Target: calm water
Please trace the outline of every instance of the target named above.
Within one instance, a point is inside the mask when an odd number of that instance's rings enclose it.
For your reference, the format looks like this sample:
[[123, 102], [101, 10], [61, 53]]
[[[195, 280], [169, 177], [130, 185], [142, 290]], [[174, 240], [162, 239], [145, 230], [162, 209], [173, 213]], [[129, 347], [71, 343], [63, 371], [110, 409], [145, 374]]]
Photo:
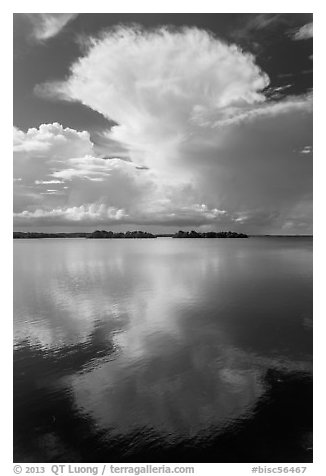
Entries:
[[102, 240], [68, 239], [14, 240], [14, 461], [19, 462], [173, 462], [312, 462], [312, 239], [268, 238], [197, 240], [160, 238], [155, 240]]

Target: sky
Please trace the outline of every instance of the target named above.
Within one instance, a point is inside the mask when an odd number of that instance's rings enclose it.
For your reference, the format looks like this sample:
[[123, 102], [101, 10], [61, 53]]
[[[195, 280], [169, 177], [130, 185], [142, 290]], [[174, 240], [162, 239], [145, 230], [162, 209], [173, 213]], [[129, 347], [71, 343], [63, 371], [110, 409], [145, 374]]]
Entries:
[[229, 230], [254, 234], [312, 234], [312, 102], [313, 35], [312, 14], [71, 14], [15, 13], [14, 18], [14, 159], [14, 229], [25, 231], [91, 231], [97, 229], [128, 230], [146, 230], [158, 233], [170, 233], [180, 229], [213, 230]]

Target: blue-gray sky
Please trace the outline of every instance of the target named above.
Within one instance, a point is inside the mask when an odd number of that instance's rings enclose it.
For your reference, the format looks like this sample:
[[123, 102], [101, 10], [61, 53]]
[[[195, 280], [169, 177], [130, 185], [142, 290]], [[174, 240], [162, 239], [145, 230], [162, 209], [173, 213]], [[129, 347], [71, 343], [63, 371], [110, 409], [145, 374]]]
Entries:
[[144, 229], [167, 233], [182, 228], [206, 230], [228, 229], [251, 233], [308, 234], [312, 231], [312, 14], [14, 14], [14, 228], [22, 230], [43, 230]]

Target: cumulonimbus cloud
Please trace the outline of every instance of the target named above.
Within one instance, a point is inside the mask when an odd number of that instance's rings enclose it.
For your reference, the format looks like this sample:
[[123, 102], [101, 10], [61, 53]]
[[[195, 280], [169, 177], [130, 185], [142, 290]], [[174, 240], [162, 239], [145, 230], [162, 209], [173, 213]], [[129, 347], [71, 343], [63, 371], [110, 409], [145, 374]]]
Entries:
[[[51, 172], [50, 177], [40, 176], [36, 180], [69, 180], [76, 191], [67, 206], [95, 203], [99, 197], [107, 206], [125, 210], [129, 218], [134, 217], [135, 223], [155, 221], [154, 216], [167, 224], [186, 218], [188, 222], [220, 225], [222, 219], [227, 223], [241, 225], [238, 217], [257, 216], [257, 227], [287, 216], [310, 192], [310, 162], [297, 161], [298, 151], [311, 142], [311, 121], [312, 99], [310, 95], [286, 98], [282, 100], [268, 100], [264, 93], [269, 84], [269, 78], [256, 63], [253, 55], [244, 52], [237, 46], [224, 43], [206, 31], [190, 28], [172, 31], [166, 28], [146, 31], [136, 27], [132, 28], [119, 27], [104, 33], [97, 39], [90, 39], [85, 54], [72, 65], [69, 77], [61, 83], [49, 83], [38, 86], [37, 93], [84, 104], [117, 124], [106, 131], [107, 140], [123, 149], [129, 162], [117, 160], [115, 170], [112, 162], [94, 156], [94, 150], [66, 157], [64, 164]], [[89, 182], [82, 191], [81, 180]], [[225, 210], [223, 215], [212, 210]], [[15, 177], [23, 177], [18, 170]]]
[[71, 74], [67, 81], [60, 84], [46, 84], [37, 88], [39, 94], [50, 94], [74, 101], [79, 101], [117, 123], [108, 134], [109, 138], [122, 144], [128, 149], [133, 160], [145, 162], [145, 165], [156, 166], [163, 161], [166, 168], [167, 159], [176, 160], [178, 148], [192, 133], [198, 116], [209, 116], [213, 112], [222, 119], [232, 107], [245, 107], [263, 102], [265, 98], [262, 91], [269, 83], [268, 77], [256, 64], [252, 55], [241, 51], [237, 46], [224, 43], [205, 31], [192, 28], [172, 32], [164, 28], [148, 32], [135, 28], [125, 28], [121, 27], [104, 35], [99, 39], [90, 40], [88, 53], [71, 67]]

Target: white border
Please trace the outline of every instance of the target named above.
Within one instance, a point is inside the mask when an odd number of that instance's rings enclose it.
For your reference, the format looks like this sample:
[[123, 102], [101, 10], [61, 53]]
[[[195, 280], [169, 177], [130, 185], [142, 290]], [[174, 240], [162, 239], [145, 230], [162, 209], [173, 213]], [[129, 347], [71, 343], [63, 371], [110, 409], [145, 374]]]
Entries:
[[[2, 290], [3, 300], [1, 320], [2, 324], [1, 362], [3, 371], [2, 400], [2, 457], [1, 474], [6, 475], [13, 474], [12, 455], [12, 158], [12, 87], [13, 83], [12, 70], [12, 12], [43, 12], [118, 13], [307, 13], [314, 12], [314, 176], [314, 304], [314, 464], [308, 464], [307, 476], [312, 474], [321, 475], [326, 474], [325, 455], [325, 387], [324, 352], [326, 335], [325, 328], [326, 313], [322, 299], [326, 289], [325, 266], [325, 214], [324, 210], [326, 202], [323, 182], [326, 177], [324, 144], [325, 114], [324, 86], [325, 78], [325, 48], [324, 33], [326, 20], [325, 13], [325, 3], [318, 1], [294, 1], [276, 0], [272, 2], [246, 1], [234, 1], [222, 2], [203, 0], [198, 1], [156, 0], [151, 2], [143, 0], [95, 1], [88, 2], [57, 0], [50, 4], [43, 1], [26, 1], [9, 2], [1, 7], [1, 31], [2, 59], [1, 84], [3, 103], [1, 121], [2, 140], [6, 144], [0, 155], [5, 172], [2, 176], [1, 199], [1, 216], [3, 228], [1, 235]], [[195, 464], [197, 475], [248, 475], [255, 462], [251, 464]], [[267, 465], [265, 466], [292, 466], [288, 464]]]

